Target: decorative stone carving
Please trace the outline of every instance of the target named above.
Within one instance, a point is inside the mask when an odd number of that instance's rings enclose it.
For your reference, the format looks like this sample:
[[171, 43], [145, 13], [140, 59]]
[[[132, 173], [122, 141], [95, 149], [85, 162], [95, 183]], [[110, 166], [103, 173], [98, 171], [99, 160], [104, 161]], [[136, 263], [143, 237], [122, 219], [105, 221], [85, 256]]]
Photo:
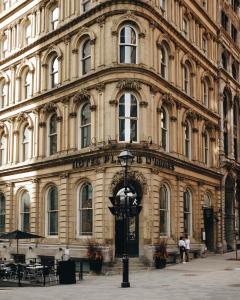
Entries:
[[148, 106], [148, 102], [144, 101], [142, 101], [139, 103], [140, 107], [147, 107]]
[[173, 97], [171, 93], [166, 93], [162, 95], [162, 99], [163, 103], [167, 104], [171, 104], [169, 105], [174, 106], [175, 103], [174, 102]]
[[46, 122], [39, 122], [39, 127], [42, 128], [46, 127]]
[[109, 100], [109, 104], [113, 106], [117, 106], [118, 105], [118, 101], [114, 99], [115, 100]]
[[102, 93], [105, 89], [105, 83], [100, 83], [96, 85], [96, 90], [100, 93]]
[[128, 79], [124, 80], [120, 80], [117, 84], [117, 88], [121, 89], [122, 90], [133, 90], [138, 91], [141, 89], [141, 85], [140, 82], [132, 79]]
[[69, 117], [72, 118], [76, 118], [77, 117], [77, 113], [75, 112], [71, 112], [70, 114], [69, 112]]
[[83, 89], [79, 91], [73, 98], [73, 102], [77, 103], [81, 103], [84, 102], [89, 101], [90, 97], [90, 96], [89, 92], [85, 89]]
[[57, 108], [56, 104], [52, 103], [54, 102], [48, 102], [50, 103], [45, 104], [42, 110], [44, 114], [46, 113], [50, 113], [55, 112]]
[[193, 111], [191, 109], [187, 111], [186, 116], [188, 119], [195, 120], [197, 118], [197, 114]]

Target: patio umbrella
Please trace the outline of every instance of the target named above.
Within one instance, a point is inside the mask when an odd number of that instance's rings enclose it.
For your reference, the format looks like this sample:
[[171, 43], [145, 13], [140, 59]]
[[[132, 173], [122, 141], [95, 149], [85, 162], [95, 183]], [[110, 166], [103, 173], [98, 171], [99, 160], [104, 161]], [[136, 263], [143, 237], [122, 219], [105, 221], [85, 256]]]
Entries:
[[42, 236], [38, 235], [23, 231], [17, 230], [10, 232], [0, 235], [0, 239], [16, 239], [17, 241], [17, 255], [18, 253], [18, 240], [21, 239], [30, 239], [43, 238]]

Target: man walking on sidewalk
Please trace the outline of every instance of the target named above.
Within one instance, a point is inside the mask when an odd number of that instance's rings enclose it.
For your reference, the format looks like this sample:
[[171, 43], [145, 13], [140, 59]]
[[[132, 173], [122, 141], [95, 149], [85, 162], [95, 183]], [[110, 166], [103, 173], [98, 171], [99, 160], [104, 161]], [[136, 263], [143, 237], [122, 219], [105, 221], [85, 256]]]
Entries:
[[187, 234], [186, 236], [185, 234], [185, 240], [184, 238], [185, 244], [185, 252], [186, 262], [189, 262], [189, 255], [190, 245], [190, 241]]

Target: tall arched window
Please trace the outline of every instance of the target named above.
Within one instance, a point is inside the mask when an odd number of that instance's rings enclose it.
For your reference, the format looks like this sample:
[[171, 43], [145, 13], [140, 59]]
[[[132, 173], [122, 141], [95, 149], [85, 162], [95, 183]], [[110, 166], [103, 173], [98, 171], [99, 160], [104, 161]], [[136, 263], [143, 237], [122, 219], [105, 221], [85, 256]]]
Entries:
[[122, 95], [119, 101], [119, 141], [123, 141], [128, 142], [132, 141], [136, 142], [138, 138], [138, 106], [136, 97], [132, 94], [128, 93], [124, 93], [126, 94]]
[[1, 44], [1, 57], [2, 59], [6, 58], [8, 49], [8, 40], [6, 36], [5, 36], [2, 41]]
[[50, 117], [49, 122], [48, 131], [49, 149], [49, 155], [52, 155], [56, 153], [57, 151], [57, 116], [58, 115], [54, 114]]
[[0, 102], [1, 108], [4, 108], [7, 104], [7, 83], [6, 85], [5, 81], [2, 81], [0, 84], [0, 100], [1, 98]]
[[27, 99], [31, 97], [31, 75], [29, 71], [28, 71], [25, 76], [24, 79], [24, 99]]
[[3, 193], [0, 193], [0, 233], [4, 233], [5, 231], [5, 218], [6, 208], [6, 204], [5, 197]]
[[167, 110], [163, 107], [162, 106], [160, 114], [161, 120], [161, 147], [166, 151], [170, 150], [169, 149], [169, 119]]
[[188, 65], [186, 63], [183, 67], [183, 81], [184, 79], [183, 86], [184, 92], [189, 95], [190, 95], [191, 90], [190, 83], [190, 69]]
[[22, 160], [24, 161], [28, 159], [29, 157], [29, 132], [28, 125], [27, 125], [23, 128], [22, 135]]
[[29, 23], [25, 25], [25, 45], [26, 45], [30, 44], [31, 36], [31, 23]]
[[238, 73], [239, 65], [235, 62], [233, 62], [232, 65], [232, 76], [236, 81], [238, 78]]
[[47, 235], [51, 236], [55, 236], [58, 235], [58, 195], [57, 188], [54, 186], [48, 190], [47, 197]]
[[189, 122], [190, 121], [186, 121], [185, 123], [184, 130], [184, 144], [185, 156], [189, 159], [191, 159], [191, 126]]
[[222, 67], [226, 70], [227, 70], [228, 64], [227, 56], [225, 52], [223, 52], [222, 55]]
[[[224, 121], [226, 121], [228, 118], [228, 106], [230, 102], [230, 97], [231, 97], [227, 90], [224, 90], [223, 95], [223, 115]], [[224, 141], [224, 151], [225, 155], [228, 155], [228, 129], [227, 122], [225, 122], [224, 123]]]
[[183, 205], [184, 213], [184, 233], [190, 236], [192, 235], [192, 198], [191, 193], [188, 189], [184, 192], [183, 197], [183, 201], [184, 201]]
[[235, 159], [238, 159], [238, 134], [239, 124], [238, 126], [239, 115], [238, 102], [237, 97], [234, 97], [234, 99], [233, 104], [234, 102], [233, 109], [233, 127], [234, 125], [233, 132], [234, 154]]
[[78, 203], [79, 211], [79, 226], [78, 231], [80, 236], [88, 235], [92, 235], [93, 231], [93, 205], [92, 192], [92, 188], [91, 184], [87, 183], [84, 183], [80, 189], [79, 194], [79, 205]]
[[84, 148], [89, 146], [91, 141], [91, 116], [90, 103], [87, 103], [83, 105], [80, 111], [80, 125], [81, 139], [80, 148]]
[[160, 57], [161, 61], [160, 59], [160, 71], [161, 77], [165, 78], [166, 80], [168, 77], [168, 53], [167, 49], [165, 45], [164, 44], [161, 48]]
[[208, 132], [205, 132], [203, 136], [204, 147], [203, 150], [204, 163], [207, 165], [209, 165], [209, 136]]
[[0, 166], [4, 165], [5, 164], [6, 146], [6, 139], [4, 134], [3, 132], [0, 138]]
[[49, 65], [50, 69], [49, 69], [50, 71], [50, 87], [52, 88], [56, 87], [59, 83], [59, 68], [58, 57], [55, 55], [50, 61], [50, 67]]
[[209, 85], [206, 79], [203, 81], [203, 104], [208, 107], [209, 103]]
[[120, 51], [120, 63], [125, 63], [136, 64], [137, 62], [137, 35], [136, 31], [133, 27], [129, 25], [125, 25], [120, 31], [119, 41]]
[[204, 207], [206, 207], [210, 208], [211, 206], [211, 201], [212, 203], [211, 199], [211, 195], [209, 193], [205, 193], [207, 194], [204, 194], [204, 205], [203, 203]]
[[26, 191], [22, 194], [21, 198], [20, 211], [21, 229], [22, 231], [26, 231], [29, 232], [30, 230], [30, 197], [28, 192]]
[[189, 19], [188, 21], [187, 17], [183, 17], [183, 24], [182, 22], [183, 26], [182, 24], [183, 29], [182, 27], [183, 31], [183, 36], [184, 34], [185, 38], [189, 38]]
[[55, 30], [57, 28], [59, 20], [59, 9], [58, 7], [54, 7], [50, 12], [50, 30]]
[[160, 235], [169, 236], [170, 234], [170, 195], [168, 189], [164, 184], [160, 189], [160, 202], [159, 207], [160, 213], [159, 211], [160, 219]]
[[83, 75], [87, 73], [91, 70], [91, 46], [90, 39], [88, 39], [83, 43], [82, 47], [81, 56], [82, 69], [82, 73]]

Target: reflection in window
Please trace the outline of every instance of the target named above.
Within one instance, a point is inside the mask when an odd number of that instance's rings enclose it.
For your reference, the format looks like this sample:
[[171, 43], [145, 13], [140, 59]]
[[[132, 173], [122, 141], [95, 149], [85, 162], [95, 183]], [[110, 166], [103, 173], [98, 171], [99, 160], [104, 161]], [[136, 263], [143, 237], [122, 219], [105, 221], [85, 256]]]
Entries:
[[0, 86], [0, 100], [1, 108], [4, 108], [7, 104], [7, 84], [4, 82], [2, 82]]
[[84, 148], [89, 146], [90, 145], [91, 137], [91, 116], [90, 103], [88, 103], [84, 105], [81, 110], [81, 122], [80, 126], [81, 134], [81, 148]]
[[192, 232], [192, 207], [191, 198], [191, 194], [189, 190], [188, 190], [183, 193], [184, 208], [184, 233], [191, 236]]
[[163, 106], [161, 109], [160, 117], [161, 115], [161, 147], [166, 151], [167, 151], [169, 147], [168, 146], [168, 124], [168, 115], [166, 110]]
[[89, 183], [85, 183], [81, 188], [80, 190], [79, 197], [79, 235], [92, 235], [93, 231], [93, 213], [92, 209], [93, 205], [92, 200], [92, 187]]
[[160, 212], [160, 235], [170, 236], [169, 235], [169, 226], [170, 222], [169, 217], [169, 193], [167, 188], [163, 185], [160, 189], [160, 208], [159, 206]]
[[122, 141], [128, 141], [128, 142], [132, 141], [136, 142], [137, 140], [137, 134], [138, 134], [137, 130], [138, 112], [137, 101], [136, 97], [132, 94], [128, 93], [124, 93], [126, 94], [122, 95], [119, 101], [119, 140]]
[[47, 214], [48, 216], [48, 235], [54, 235], [52, 236], [58, 235], [58, 197], [57, 188], [55, 187], [51, 187], [48, 192]]
[[21, 200], [21, 230], [24, 231], [30, 232], [30, 198], [29, 193], [25, 191], [22, 195]]
[[204, 162], [207, 166], [209, 163], [209, 136], [207, 132], [206, 132], [203, 137], [204, 141]]
[[24, 83], [24, 99], [27, 99], [31, 97], [31, 76], [29, 70], [25, 76]]
[[120, 34], [119, 40], [120, 50], [120, 63], [127, 63], [136, 64], [137, 39], [136, 32], [130, 25], [127, 25], [121, 29]]
[[6, 139], [4, 133], [2, 133], [0, 140], [0, 166], [4, 165], [5, 163], [6, 147]]
[[167, 79], [168, 75], [168, 52], [165, 46], [162, 46], [161, 49], [161, 59], [160, 63], [161, 63], [160, 69], [160, 73], [163, 78]]
[[91, 1], [89, 0], [83, 0], [82, 3], [82, 12], [84, 12], [88, 11], [91, 7]]
[[185, 151], [185, 155], [189, 160], [191, 157], [191, 129], [190, 125], [188, 121], [185, 122], [184, 131], [184, 137]]
[[90, 39], [86, 40], [88, 41], [85, 41], [82, 47], [82, 59], [81, 57], [82, 65], [82, 73], [83, 75], [87, 73], [91, 70], [91, 46]]
[[203, 104], [208, 107], [209, 99], [209, 86], [207, 80], [204, 80], [203, 83]]
[[28, 125], [26, 125], [23, 130], [22, 137], [22, 160], [24, 161], [28, 159], [29, 157], [29, 132]]
[[51, 88], [53, 88], [57, 86], [59, 82], [59, 70], [58, 57], [56, 56], [55, 55], [52, 59], [51, 63], [50, 64], [50, 82]]
[[190, 95], [190, 71], [188, 66], [186, 65], [185, 64], [183, 68], [184, 84], [184, 92], [189, 95]]
[[30, 42], [31, 36], [31, 24], [27, 24], [25, 28], [25, 43], [27, 46]]
[[6, 208], [6, 204], [5, 197], [3, 193], [0, 193], [0, 233], [4, 233], [5, 231], [5, 220]]
[[57, 115], [55, 114], [53, 115], [52, 115], [49, 121], [49, 155], [52, 155], [56, 153], [57, 151]]
[[51, 11], [51, 30], [55, 30], [57, 28], [59, 20], [59, 9], [60, 8], [56, 7]]

